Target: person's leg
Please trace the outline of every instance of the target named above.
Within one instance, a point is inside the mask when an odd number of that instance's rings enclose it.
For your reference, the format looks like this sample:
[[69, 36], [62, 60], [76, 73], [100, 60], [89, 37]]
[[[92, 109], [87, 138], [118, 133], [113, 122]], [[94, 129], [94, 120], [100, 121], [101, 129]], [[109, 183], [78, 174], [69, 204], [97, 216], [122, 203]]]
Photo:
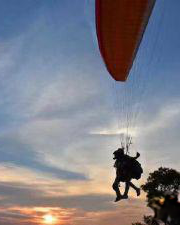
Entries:
[[129, 184], [136, 192], [138, 197], [140, 194], [140, 188], [136, 187], [130, 180]]
[[120, 200], [122, 196], [120, 192], [119, 185], [119, 180], [116, 178], [112, 186], [113, 189], [116, 193], [116, 197], [117, 195], [115, 202]]
[[130, 186], [130, 182], [128, 181], [129, 182], [125, 182], [125, 191], [123, 197], [124, 198], [128, 198], [128, 194]]

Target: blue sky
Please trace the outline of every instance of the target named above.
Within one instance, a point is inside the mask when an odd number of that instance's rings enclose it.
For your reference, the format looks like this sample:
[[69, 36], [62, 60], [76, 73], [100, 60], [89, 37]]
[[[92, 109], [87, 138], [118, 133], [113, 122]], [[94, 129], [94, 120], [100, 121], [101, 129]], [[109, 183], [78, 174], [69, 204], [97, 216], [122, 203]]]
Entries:
[[[148, 210], [144, 208], [144, 198], [136, 199], [132, 191], [130, 200], [118, 205], [113, 204], [114, 194], [111, 187], [114, 176], [112, 153], [119, 145], [118, 124], [120, 129], [125, 128], [124, 110], [129, 112], [134, 119], [135, 136], [133, 142], [132, 155], [138, 150], [141, 154], [141, 161], [145, 172], [140, 184], [146, 179], [148, 172], [152, 171], [160, 166], [168, 166], [179, 170], [180, 93], [179, 89], [180, 53], [180, 17], [179, 12], [180, 4], [179, 0], [165, 1], [157, 1], [156, 5], [127, 83], [114, 82], [106, 70], [100, 55], [95, 34], [93, 0], [6, 0], [1, 0], [0, 15], [0, 159], [1, 175], [2, 179], [0, 183], [0, 200], [3, 205], [0, 215], [1, 220], [6, 224], [31, 224], [38, 224], [39, 215], [50, 212], [57, 216], [63, 224], [79, 224], [86, 225], [89, 220], [96, 224], [116, 224], [112, 218], [121, 219], [122, 225], [134, 222]], [[124, 215], [133, 215], [128, 220]], [[94, 211], [90, 205], [96, 205]], [[128, 93], [127, 100], [123, 97]], [[125, 103], [123, 112], [121, 107]], [[119, 215], [119, 210], [124, 212]]]

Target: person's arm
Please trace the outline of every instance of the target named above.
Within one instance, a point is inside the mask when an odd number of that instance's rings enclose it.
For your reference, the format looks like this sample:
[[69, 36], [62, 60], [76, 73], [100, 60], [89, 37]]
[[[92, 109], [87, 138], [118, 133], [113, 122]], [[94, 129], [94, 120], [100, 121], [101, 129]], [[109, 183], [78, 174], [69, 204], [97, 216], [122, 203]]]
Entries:
[[117, 159], [114, 164], [114, 167], [117, 168]]
[[135, 157], [131, 157], [136, 160], [136, 159], [140, 157], [140, 153], [137, 152], [136, 156]]

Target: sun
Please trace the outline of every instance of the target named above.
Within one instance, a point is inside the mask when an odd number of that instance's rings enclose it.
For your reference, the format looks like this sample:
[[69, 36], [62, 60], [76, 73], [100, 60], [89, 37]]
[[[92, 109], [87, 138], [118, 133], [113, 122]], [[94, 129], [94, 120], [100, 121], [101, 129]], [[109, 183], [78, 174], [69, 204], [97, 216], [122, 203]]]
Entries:
[[55, 224], [57, 220], [55, 217], [49, 214], [47, 214], [43, 216], [44, 223], [47, 224], [52, 225], [50, 224]]

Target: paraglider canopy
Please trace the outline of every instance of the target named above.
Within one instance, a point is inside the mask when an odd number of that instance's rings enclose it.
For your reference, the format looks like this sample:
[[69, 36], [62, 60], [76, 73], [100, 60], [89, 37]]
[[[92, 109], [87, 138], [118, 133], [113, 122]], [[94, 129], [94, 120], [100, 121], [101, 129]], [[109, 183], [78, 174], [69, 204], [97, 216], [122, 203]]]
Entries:
[[100, 51], [108, 71], [115, 80], [120, 81], [125, 81], [127, 78], [135, 57], [149, 18], [155, 2], [155, 0], [96, 0], [96, 28], [98, 40]]

